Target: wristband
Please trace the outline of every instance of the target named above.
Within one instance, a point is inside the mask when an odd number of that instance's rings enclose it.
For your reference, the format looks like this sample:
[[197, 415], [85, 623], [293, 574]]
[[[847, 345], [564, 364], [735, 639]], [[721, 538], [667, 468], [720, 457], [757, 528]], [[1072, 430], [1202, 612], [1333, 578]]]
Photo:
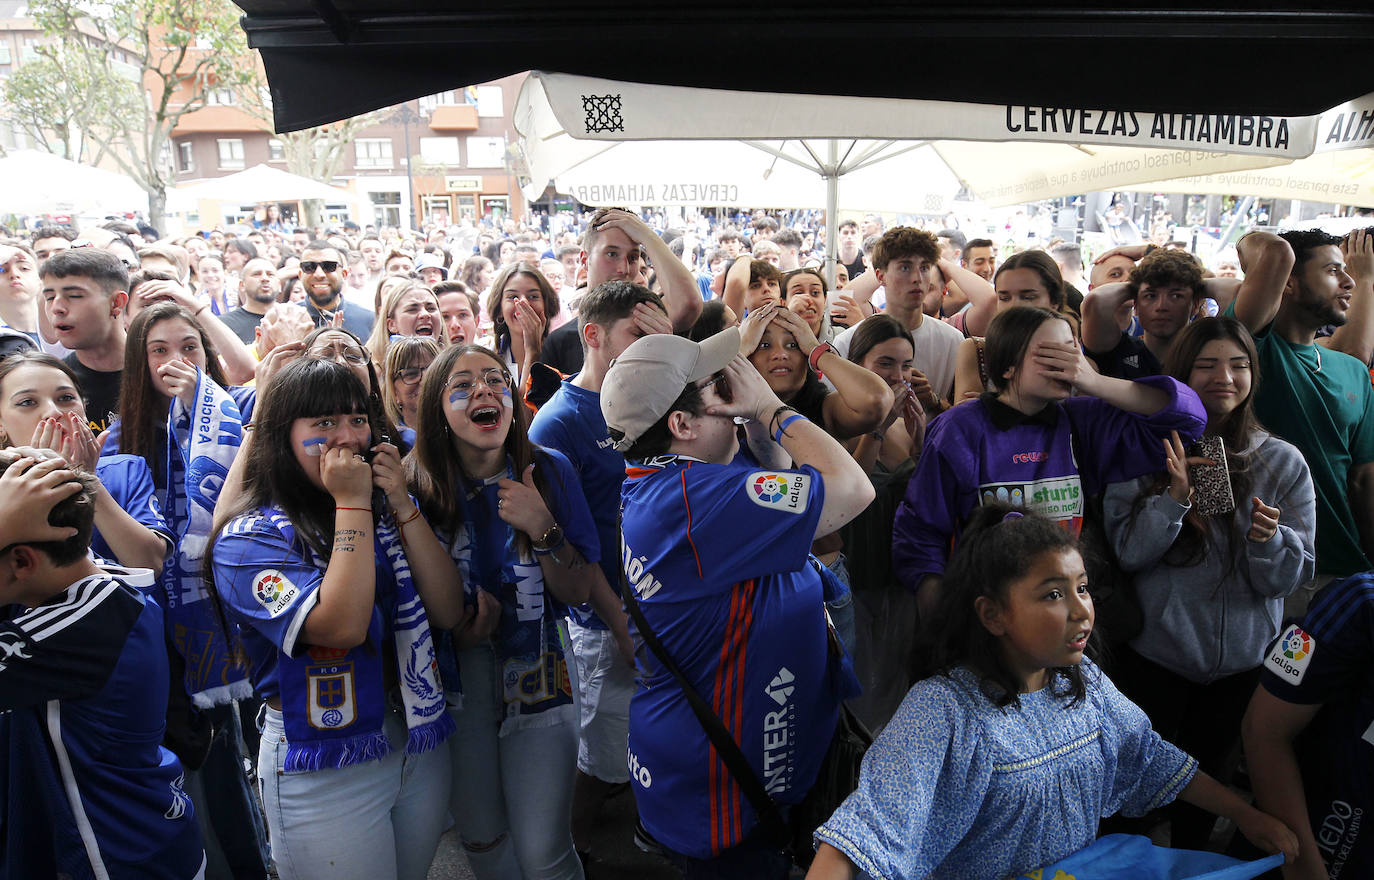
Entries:
[[808, 358], [808, 363], [811, 368], [818, 376], [823, 375], [818, 366], [819, 359], [827, 353], [830, 353], [835, 351], [832, 345], [827, 342], [822, 342], [813, 349]]
[[802, 414], [794, 412], [791, 416], [781, 421], [774, 435], [774, 441], [780, 445], [786, 428], [795, 421], [806, 419]]
[[421, 516], [421, 512], [417, 506], [411, 515], [404, 519], [397, 522], [397, 527], [402, 528], [411, 522], [412, 522]]
[[336, 511], [340, 510], [357, 511], [372, 513], [372, 508], [353, 507], [343, 506], [336, 506]]
[[193, 313], [193, 317], [197, 317], [209, 306], [204, 303], [200, 308]]

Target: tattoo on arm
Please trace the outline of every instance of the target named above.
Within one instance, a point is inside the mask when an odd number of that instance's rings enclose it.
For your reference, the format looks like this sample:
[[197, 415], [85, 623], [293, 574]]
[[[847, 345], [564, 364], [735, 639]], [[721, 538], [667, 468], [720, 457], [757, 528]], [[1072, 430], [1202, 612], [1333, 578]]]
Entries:
[[368, 536], [365, 530], [351, 529], [339, 529], [335, 531], [333, 552], [355, 552], [359, 544]]

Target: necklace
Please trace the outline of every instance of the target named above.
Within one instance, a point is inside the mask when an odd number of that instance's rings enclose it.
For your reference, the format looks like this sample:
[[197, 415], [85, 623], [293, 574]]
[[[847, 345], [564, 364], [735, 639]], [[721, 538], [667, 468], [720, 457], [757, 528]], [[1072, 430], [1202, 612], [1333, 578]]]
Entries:
[[1312, 372], [1320, 373], [1322, 369], [1321, 346], [1316, 344], [1313, 346], [1316, 359], [1316, 365]]

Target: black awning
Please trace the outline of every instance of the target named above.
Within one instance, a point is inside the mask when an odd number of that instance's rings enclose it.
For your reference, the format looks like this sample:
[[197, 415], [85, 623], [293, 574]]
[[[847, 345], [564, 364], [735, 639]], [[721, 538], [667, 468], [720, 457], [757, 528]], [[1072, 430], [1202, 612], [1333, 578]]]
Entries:
[[714, 88], [1178, 112], [1312, 115], [1374, 89], [1374, 6], [1367, 0], [1316, 0], [1315, 6], [1266, 8], [1263, 0], [1212, 0], [1206, 8], [1155, 0], [1146, 9], [1116, 10], [1069, 0], [1031, 9], [967, 0], [956, 9], [939, 8], [928, 0], [847, 4], [833, 0], [790, 0], [785, 4], [698, 2], [651, 5], [639, 0], [603, 0], [596, 4], [504, 0], [237, 0], [250, 45], [260, 50], [267, 70], [279, 132], [308, 127], [429, 94], [535, 69], [642, 82]]

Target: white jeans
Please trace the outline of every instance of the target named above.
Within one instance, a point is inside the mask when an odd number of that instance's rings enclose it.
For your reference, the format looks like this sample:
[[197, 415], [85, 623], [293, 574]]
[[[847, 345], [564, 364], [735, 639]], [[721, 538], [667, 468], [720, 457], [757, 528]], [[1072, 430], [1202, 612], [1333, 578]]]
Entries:
[[571, 809], [577, 749], [577, 730], [570, 708], [550, 711], [563, 713], [566, 720], [517, 730], [498, 736], [504, 712], [493, 651], [487, 644], [461, 652], [458, 657], [463, 691], [463, 708], [451, 711], [459, 730], [450, 740], [453, 778], [451, 810], [474, 875], [482, 880], [582, 880], [584, 875], [571, 838]]
[[582, 772], [608, 783], [628, 783], [627, 750], [629, 707], [635, 688], [635, 673], [621, 655], [610, 630], [586, 628], [569, 619], [567, 624], [577, 672], [576, 679], [579, 695], [580, 737], [577, 766]]
[[394, 749], [386, 758], [339, 768], [288, 774], [282, 772], [288, 747], [280, 712], [267, 707], [258, 760], [262, 799], [270, 834], [272, 856], [281, 880], [425, 880], [445, 825], [451, 775], [449, 751], [444, 745], [416, 756], [405, 756], [406, 729], [401, 717], [388, 710], [384, 727]]

